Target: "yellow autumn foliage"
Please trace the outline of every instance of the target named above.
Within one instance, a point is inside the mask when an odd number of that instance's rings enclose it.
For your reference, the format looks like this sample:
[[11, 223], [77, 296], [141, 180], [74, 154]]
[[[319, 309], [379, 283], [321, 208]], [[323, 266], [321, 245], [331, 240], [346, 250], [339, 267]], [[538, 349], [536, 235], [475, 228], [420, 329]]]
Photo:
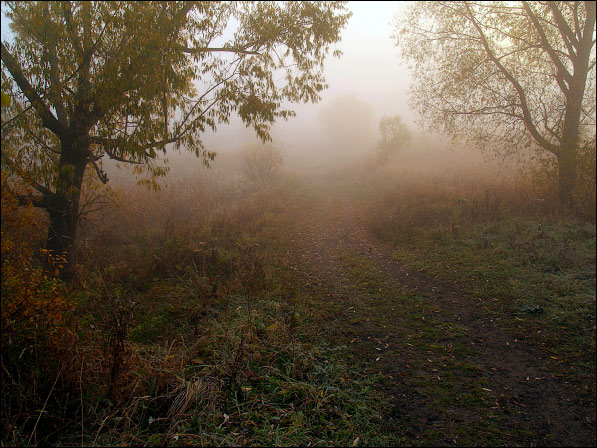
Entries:
[[[3, 332], [3, 344], [10, 344], [27, 339], [34, 333], [45, 332], [51, 338], [57, 334], [63, 326], [65, 312], [72, 309], [73, 305], [67, 297], [63, 284], [54, 278], [50, 278], [43, 270], [36, 256], [36, 245], [43, 236], [45, 228], [42, 214], [32, 206], [20, 206], [18, 200], [8, 187], [6, 176], [3, 172], [1, 200], [2, 212], [1, 245], [1, 320]], [[54, 263], [55, 270], [59, 270], [59, 263]]]

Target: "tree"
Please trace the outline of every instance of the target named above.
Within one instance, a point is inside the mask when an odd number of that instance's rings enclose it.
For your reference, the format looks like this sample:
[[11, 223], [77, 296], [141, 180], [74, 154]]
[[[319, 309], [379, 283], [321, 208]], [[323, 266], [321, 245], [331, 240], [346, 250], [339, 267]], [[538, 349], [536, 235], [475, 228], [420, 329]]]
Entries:
[[283, 160], [282, 153], [279, 147], [273, 144], [262, 144], [256, 143], [246, 148], [243, 155], [243, 172], [246, 178], [252, 183], [259, 187], [264, 188], [271, 184], [274, 179], [279, 175]]
[[295, 115], [284, 104], [301, 101], [317, 101], [321, 91], [327, 87], [322, 73], [323, 63], [349, 17], [342, 2], [6, 2], [7, 13], [15, 36], [14, 43], [2, 42], [2, 90], [13, 97], [13, 115], [2, 122], [2, 167], [14, 174], [28, 179], [29, 185], [42, 195], [33, 196], [34, 204], [47, 209], [50, 222], [46, 247], [53, 255], [66, 255], [65, 278], [72, 269], [82, 182], [87, 167], [91, 166], [104, 184], [108, 180], [100, 162], [106, 157], [122, 162], [135, 164], [138, 172], [145, 170], [153, 177], [164, 175], [166, 170], [154, 163], [159, 153], [165, 153], [168, 146], [193, 152], [207, 163], [216, 155], [202, 146], [201, 135], [206, 128], [216, 129], [219, 123], [226, 123], [233, 111], [264, 140], [268, 140], [270, 126], [277, 119]]
[[370, 104], [362, 100], [352, 93], [348, 93], [341, 96], [338, 96], [320, 108], [319, 119], [322, 129], [331, 141], [326, 148], [326, 152], [336, 150], [345, 156], [354, 154], [359, 151], [365, 151], [373, 144], [375, 137], [375, 122], [373, 110]]
[[379, 164], [384, 165], [389, 161], [390, 157], [400, 150], [405, 145], [409, 143], [411, 138], [411, 133], [408, 127], [399, 115], [394, 116], [384, 116], [381, 120], [379, 126], [380, 137], [376, 147], [376, 153]]
[[559, 196], [561, 205], [568, 210], [574, 203], [573, 192], [577, 179], [579, 150], [595, 137], [595, 2], [460, 2], [418, 2], [411, 7], [405, 19], [395, 23], [395, 39], [414, 74], [413, 102], [422, 114], [454, 136], [466, 134], [482, 144], [494, 144], [498, 141], [510, 148], [529, 146], [556, 156], [559, 173]]

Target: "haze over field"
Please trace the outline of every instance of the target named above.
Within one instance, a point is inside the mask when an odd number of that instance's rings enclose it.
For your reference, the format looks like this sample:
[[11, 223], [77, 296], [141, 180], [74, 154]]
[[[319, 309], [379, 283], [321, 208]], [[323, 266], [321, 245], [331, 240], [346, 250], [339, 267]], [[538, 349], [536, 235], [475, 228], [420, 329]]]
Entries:
[[[296, 117], [276, 121], [270, 130], [274, 143], [282, 148], [287, 169], [309, 175], [361, 164], [374, 150], [379, 134], [378, 123], [383, 116], [400, 115], [409, 127], [416, 129], [420, 120], [418, 113], [409, 107], [409, 88], [412, 80], [391, 37], [394, 32], [393, 24], [410, 2], [358, 1], [348, 3], [348, 8], [353, 14], [336, 47], [343, 52], [340, 58], [327, 58], [324, 73], [329, 87], [321, 93], [321, 100], [317, 103], [288, 105], [296, 113]], [[406, 161], [414, 164], [411, 168], [430, 162], [437, 167], [449, 160], [458, 164], [466, 158], [465, 164], [491, 165], [488, 159], [478, 152], [454, 148], [449, 141], [427, 129], [416, 135], [416, 148], [403, 148], [403, 152], [422, 155]], [[219, 154], [211, 166], [217, 169], [220, 164], [227, 164], [231, 154], [242, 152], [247, 146], [259, 141], [253, 130], [246, 127], [234, 113], [229, 124], [222, 124], [216, 132], [206, 131], [204, 138], [205, 145]], [[183, 150], [180, 154], [170, 153], [168, 157], [173, 176], [180, 175], [187, 177], [197, 171], [200, 176], [203, 169], [201, 161]], [[505, 167], [499, 163], [496, 168], [500, 170]]]
[[595, 446], [596, 377], [596, 53], [595, 2], [436, 2], [170, 2], [6, 1], [2, 3], [1, 295], [0, 446]]
[[[297, 112], [297, 116], [286, 121], [277, 122], [272, 129], [272, 136], [281, 141], [292, 141], [298, 152], [306, 151], [315, 141], [317, 146], [322, 146], [330, 141], [325, 141], [326, 133], [321, 123], [320, 117], [324, 110], [336, 100], [347, 97], [365, 103], [367, 109], [362, 112], [365, 117], [372, 114], [373, 122], [368, 124], [376, 129], [376, 124], [383, 114], [389, 115], [400, 114], [407, 118], [410, 124], [414, 124], [414, 115], [408, 107], [408, 89], [410, 81], [406, 68], [401, 66], [398, 52], [391, 38], [392, 30], [391, 22], [393, 16], [404, 8], [406, 2], [368, 1], [370, 2], [349, 2], [348, 9], [354, 13], [347, 26], [342, 32], [342, 40], [336, 47], [344, 53], [340, 58], [330, 58], [326, 61], [324, 72], [329, 87], [321, 95], [321, 101], [316, 104], [295, 104], [292, 108]], [[250, 139], [255, 135], [249, 130], [244, 131], [244, 126], [238, 122], [228, 128], [222, 128], [221, 135], [211, 136], [205, 140], [225, 151], [230, 147], [239, 149], [240, 138]], [[360, 111], [350, 111], [354, 115], [358, 115]]]
[[[418, 113], [409, 107], [409, 88], [412, 81], [391, 36], [395, 33], [393, 22], [402, 15], [409, 2], [357, 1], [348, 3], [348, 8], [353, 14], [336, 48], [343, 52], [340, 58], [329, 57], [325, 63], [324, 74], [329, 87], [321, 93], [321, 99], [318, 103], [288, 104], [297, 116], [275, 122], [271, 129], [272, 140], [283, 149], [287, 169], [318, 173], [337, 168], [359, 164], [374, 150], [379, 134], [378, 123], [383, 116], [400, 115], [407, 125], [416, 130], [420, 119]], [[216, 133], [208, 130], [202, 136], [206, 148], [219, 154], [210, 166], [217, 167], [232, 154], [242, 152], [246, 147], [259, 140], [254, 131], [243, 124], [234, 112], [229, 124], [220, 124]], [[186, 151], [176, 152], [170, 151], [167, 156], [171, 170], [170, 181], [179, 176], [201, 175], [204, 168], [200, 160]], [[449, 149], [454, 150], [445, 138], [432, 133], [428, 130], [417, 134], [418, 147], [415, 151], [427, 155], [436, 151], [443, 154]], [[2, 38], [11, 41], [13, 37], [8, 20], [2, 15]], [[106, 171], [113, 177], [120, 177], [120, 172], [114, 168], [115, 162], [105, 160]], [[485, 159], [475, 152], [465, 151], [465, 156], [484, 164]], [[455, 159], [460, 157], [453, 152]]]

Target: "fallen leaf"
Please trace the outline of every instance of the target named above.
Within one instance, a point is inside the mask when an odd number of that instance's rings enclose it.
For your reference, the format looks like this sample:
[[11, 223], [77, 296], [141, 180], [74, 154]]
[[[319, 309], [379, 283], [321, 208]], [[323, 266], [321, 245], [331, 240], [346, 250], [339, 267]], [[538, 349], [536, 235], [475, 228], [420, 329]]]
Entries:
[[526, 404], [520, 403], [512, 399], [511, 401], [512, 403], [521, 407], [526, 408], [527, 406]]

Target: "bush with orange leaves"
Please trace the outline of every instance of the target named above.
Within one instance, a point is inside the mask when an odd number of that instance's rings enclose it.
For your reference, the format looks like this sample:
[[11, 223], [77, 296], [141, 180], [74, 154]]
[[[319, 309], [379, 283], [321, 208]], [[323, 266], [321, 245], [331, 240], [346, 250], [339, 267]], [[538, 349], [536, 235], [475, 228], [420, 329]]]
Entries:
[[39, 255], [39, 242], [43, 240], [45, 226], [43, 214], [32, 206], [22, 206], [12, 190], [17, 187], [7, 182], [6, 175], [2, 172], [1, 209], [1, 340], [2, 385], [0, 389], [0, 409], [2, 416], [2, 434], [13, 434], [8, 440], [21, 440], [15, 432], [22, 434], [22, 428], [27, 427], [34, 418], [29, 410], [40, 408], [43, 404], [49, 388], [56, 377], [62, 347], [72, 348], [72, 344], [65, 344], [65, 340], [73, 340], [72, 335], [67, 329], [66, 317], [73, 308], [73, 304], [64, 285], [42, 268]]
[[[1, 257], [1, 294], [2, 306], [1, 317], [3, 346], [17, 344], [41, 333], [51, 337], [63, 328], [65, 312], [73, 308], [73, 304], [68, 300], [62, 284], [43, 270], [36, 253], [36, 244], [41, 238], [45, 227], [43, 215], [32, 206], [19, 206], [19, 201], [7, 186], [3, 173], [1, 198], [2, 212], [1, 236], [2, 240]], [[53, 257], [56, 270], [60, 266], [58, 257]]]

